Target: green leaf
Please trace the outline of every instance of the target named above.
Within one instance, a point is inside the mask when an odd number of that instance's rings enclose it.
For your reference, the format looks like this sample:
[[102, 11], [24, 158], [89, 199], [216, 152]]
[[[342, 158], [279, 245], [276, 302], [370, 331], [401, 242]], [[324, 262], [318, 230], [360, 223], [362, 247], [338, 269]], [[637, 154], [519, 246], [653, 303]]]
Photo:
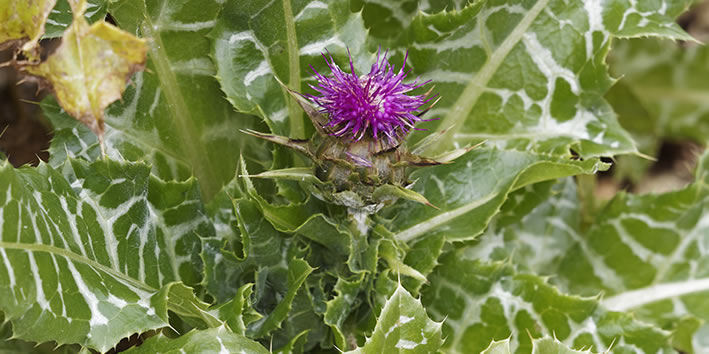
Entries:
[[[441, 255], [445, 242], [445, 237], [441, 234], [424, 238], [412, 244], [405, 254], [404, 262], [419, 273], [427, 277], [438, 264], [437, 259]], [[415, 296], [423, 284], [428, 282], [428, 280], [422, 281], [412, 277], [405, 277], [400, 280], [405, 288], [409, 289]]]
[[[55, 5], [50, 14], [46, 24], [45, 25], [45, 32], [42, 38], [52, 38], [61, 37], [63, 33], [71, 24], [73, 19], [73, 15], [68, 0], [57, 0]], [[108, 8], [106, 0], [88, 0], [86, 11], [83, 15], [90, 24], [105, 18]]]
[[[193, 285], [201, 280], [200, 242], [196, 234], [210, 235], [213, 231], [199, 202], [199, 192], [194, 182], [164, 182], [149, 176], [149, 167], [143, 164], [121, 163], [108, 160], [91, 164], [70, 159], [62, 168], [63, 175], [46, 164], [33, 168], [14, 169], [7, 164], [0, 167], [0, 220], [3, 220], [0, 241], [0, 307], [12, 324], [15, 337], [40, 342], [77, 343], [103, 352], [112, 347], [123, 337], [168, 325], [167, 310], [177, 310], [191, 304], [198, 306], [193, 295], [177, 282]], [[184, 289], [173, 296], [172, 289]]]
[[[215, 69], [209, 57], [210, 42], [206, 37], [221, 8], [220, 2], [215, 0], [147, 1], [120, 0], [110, 3], [109, 10], [121, 28], [146, 39], [150, 44], [148, 52], [147, 72], [135, 75], [121, 102], [111, 105], [106, 112], [106, 151], [109, 157], [120, 160], [143, 161], [151, 163], [154, 175], [164, 179], [185, 180], [194, 175], [199, 182], [203, 195], [208, 200], [233, 178], [239, 154], [242, 150], [248, 160], [260, 162], [265, 167], [272, 157], [264, 144], [239, 132], [240, 129], [253, 128], [261, 129], [259, 119], [234, 112], [230, 104], [223, 99], [223, 93], [214, 77]], [[62, 123], [68, 117], [49, 101], [45, 112], [54, 117], [53, 122], [60, 127], [50, 149], [53, 165], [64, 156], [79, 157], [92, 161], [98, 157], [97, 141], [80, 128]]]
[[289, 341], [287, 345], [279, 349], [274, 353], [278, 354], [290, 354], [303, 353], [303, 347], [307, 338], [307, 331], [304, 331], [299, 334], [295, 336]]
[[0, 340], [0, 353], [7, 354], [74, 354], [79, 352], [81, 348], [77, 345], [66, 345], [59, 347], [57, 347], [56, 343], [46, 343], [40, 344], [16, 339], [12, 339], [12, 326], [10, 322], [5, 322], [2, 313], [0, 313]]
[[251, 296], [253, 292], [253, 284], [249, 283], [240, 287], [233, 299], [221, 305], [216, 309], [219, 314], [219, 318], [223, 320], [228, 324], [231, 331], [238, 334], [245, 335], [246, 329], [248, 325], [262, 317], [252, 307], [251, 300]]
[[508, 337], [507, 339], [498, 341], [493, 340], [490, 344], [485, 350], [480, 353], [484, 354], [507, 354], [511, 353], [510, 346], [510, 341]]
[[[576, 292], [604, 291], [606, 295], [602, 303], [609, 308], [620, 311], [632, 311], [640, 317], [666, 328], [674, 328], [678, 320], [688, 314], [709, 321], [709, 302], [705, 300], [709, 290], [707, 283], [706, 256], [703, 245], [708, 228], [707, 210], [709, 206], [709, 194], [704, 180], [679, 191], [658, 195], [638, 196], [619, 194], [597, 218], [598, 222], [584, 235], [562, 260], [559, 269], [560, 274], [568, 283], [568, 287]], [[583, 275], [584, 269], [593, 270]]]
[[328, 338], [331, 334], [328, 327], [323, 321], [322, 314], [316, 309], [315, 305], [316, 301], [313, 296], [308, 283], [314, 284], [311, 280], [315, 274], [309, 276], [305, 283], [297, 292], [288, 315], [281, 324], [281, 328], [277, 331], [273, 332], [273, 349], [278, 348], [278, 352], [289, 352], [297, 353], [310, 350], [319, 346], [329, 347], [321, 343], [327, 343]]
[[530, 274], [518, 274], [508, 263], [484, 263], [467, 256], [464, 248], [442, 256], [439, 266], [429, 278], [431, 284], [423, 289], [422, 302], [435, 321], [444, 319], [443, 334], [446, 338], [443, 351], [451, 353], [465, 353], [480, 352], [493, 340], [501, 340], [511, 336], [511, 349], [516, 353], [531, 353], [533, 345], [530, 338], [540, 338], [553, 335], [567, 346], [579, 349], [583, 348], [602, 351], [614, 344], [614, 351], [641, 353], [670, 352], [667, 333], [651, 326], [635, 320], [628, 314], [608, 311], [601, 307], [596, 298], [582, 298], [563, 294], [540, 277]]
[[275, 205], [264, 199], [254, 186], [251, 177], [283, 178], [316, 183], [321, 183], [317, 177], [312, 174], [312, 169], [302, 168], [296, 168], [267, 171], [258, 175], [250, 176], [246, 168], [246, 164], [242, 162], [240, 170], [243, 178], [246, 192], [258, 205], [265, 218], [279, 231], [286, 233], [300, 235], [313, 241], [317, 242], [340, 255], [348, 255], [352, 253], [354, 245], [352, 233], [334, 218], [326, 216], [327, 211], [323, 203], [311, 196], [304, 202], [292, 203], [285, 205]]
[[[217, 76], [228, 99], [238, 111], [258, 115], [267, 122], [273, 133], [294, 138], [306, 138], [306, 130], [312, 132], [311, 123], [305, 121], [302, 110], [276, 80], [278, 78], [294, 91], [301, 92], [307, 86], [300, 83], [310, 77], [309, 65], [321, 70], [325, 65], [320, 53], [326, 49], [342, 58], [346, 53], [347, 47], [354, 56], [364, 56], [364, 41], [367, 35], [360, 15], [349, 11], [349, 0], [303, 1], [276, 1], [258, 0], [245, 3], [232, 1], [226, 4], [214, 30], [210, 35], [213, 39], [213, 55], [216, 65]], [[362, 63], [367, 68], [370, 63]]]
[[181, 283], [173, 283], [168, 285], [168, 301], [170, 305], [170, 310], [181, 317], [180, 318], [190, 323], [193, 327], [200, 328], [217, 327], [222, 324], [216, 312], [213, 313], [208, 310], [209, 305], [196, 297], [192, 288], [188, 287]]
[[414, 190], [423, 195], [441, 210], [427, 206], [399, 203], [395, 206], [384, 211], [384, 215], [392, 217], [391, 224], [397, 240], [409, 241], [442, 233], [447, 240], [469, 240], [481, 233], [492, 216], [496, 214], [509, 192], [529, 184], [545, 180], [583, 173], [593, 173], [608, 166], [595, 159], [583, 161], [572, 161], [543, 154], [508, 150], [488, 149], [474, 149], [451, 164], [432, 167], [420, 170], [413, 174], [412, 178], [417, 179]]
[[[568, 348], [567, 346], [553, 338], [533, 339], [533, 348], [532, 353], [545, 354], [551, 353], [560, 354], [568, 354], [591, 353], [591, 350], [579, 351]], [[511, 354], [509, 338], [501, 341], [493, 341], [488, 348], [483, 351], [482, 354]]]
[[703, 249], [703, 237], [707, 233], [706, 212], [709, 201], [709, 191], [705, 180], [708, 156], [704, 156], [698, 172], [697, 182], [679, 191], [655, 195], [628, 195], [620, 192], [595, 218], [595, 222], [586, 231], [581, 220], [582, 212], [573, 181], [568, 180], [553, 187], [550, 198], [548, 187], [535, 188], [525, 191], [514, 198], [517, 202], [501, 213], [475, 245], [466, 250], [466, 257], [484, 260], [507, 260], [521, 269], [544, 275], [553, 275], [552, 281], [568, 291], [586, 295], [604, 294], [603, 305], [612, 310], [631, 311], [641, 319], [673, 332], [673, 345], [692, 352], [692, 336], [698, 328], [698, 320], [709, 321], [709, 302], [705, 301], [709, 288], [706, 283], [705, 256]]
[[[441, 99], [427, 115], [442, 119], [420, 125], [431, 130], [449, 129], [440, 140], [427, 149], [430, 155], [441, 153], [456, 145], [465, 146], [486, 139], [501, 147], [567, 155], [569, 147], [584, 157], [634, 152], [635, 147], [629, 135], [621, 128], [609, 106], [602, 97], [611, 85], [604, 61], [613, 36], [632, 36], [659, 35], [677, 39], [690, 39], [672, 20], [678, 6], [672, 1], [657, 1], [653, 3], [584, 1], [569, 3], [555, 0], [521, 1], [475, 2], [457, 11], [445, 11], [433, 14], [417, 14], [407, 26], [401, 28], [396, 39], [373, 42], [392, 48], [394, 62], [400, 62], [406, 50], [414, 74], [432, 80]], [[629, 30], [630, 22], [648, 24], [641, 31]], [[422, 139], [425, 133], [417, 132], [411, 138], [415, 141]]]
[[442, 343], [441, 332], [441, 324], [429, 319], [420, 301], [412, 297], [404, 288], [399, 285], [393, 294], [387, 301], [380, 314], [374, 331], [363, 346], [347, 353], [388, 353], [392, 352], [403, 353], [434, 353], [439, 349]]
[[[244, 198], [232, 200], [242, 246], [243, 257], [239, 257], [225, 245], [226, 240], [213, 239], [205, 242], [202, 257], [207, 265], [207, 273], [206, 286], [209, 292], [217, 297], [218, 302], [233, 301], [222, 306], [228, 309], [243, 301], [238, 298], [245, 292], [243, 287], [237, 291], [236, 287], [247, 282], [254, 282], [254, 308], [258, 313], [249, 311], [247, 322], [243, 323], [250, 338], [259, 338], [273, 333], [275, 348], [286, 345], [291, 338], [308, 328], [297, 328], [300, 324], [295, 320], [303, 316], [311, 321], [322, 321], [318, 317], [312, 318], [312, 303], [308, 300], [307, 289], [302, 288], [307, 277], [313, 270], [306, 261], [298, 258], [301, 251], [296, 250], [294, 242], [272, 226], [264, 215], [260, 203]], [[241, 189], [235, 181], [223, 192], [228, 195], [239, 195]], [[222, 311], [220, 306], [221, 316], [232, 325], [235, 317]], [[255, 194], [248, 178], [243, 178], [246, 189]], [[224, 203], [222, 197], [218, 196], [212, 204]], [[314, 329], [310, 335], [317, 336], [321, 334]], [[223, 234], [231, 237], [238, 234], [227, 232]], [[241, 325], [237, 324], [233, 330], [238, 331]], [[284, 338], [284, 332], [291, 335]], [[243, 322], [237, 318], [237, 323]]]
[[369, 30], [369, 35], [383, 39], [394, 39], [400, 35], [403, 30], [409, 26], [419, 12], [423, 12], [429, 14], [434, 14], [445, 10], [454, 11], [461, 11], [465, 6], [475, 1], [469, 0], [437, 0], [422, 2], [412, 2], [404, 0], [377, 1], [371, 0], [352, 0], [351, 7], [357, 11], [361, 11], [366, 26]]
[[687, 47], [671, 41], [652, 39], [620, 41], [614, 48], [609, 57], [611, 72], [615, 77], [621, 77], [618, 88], [611, 89], [608, 96], [623, 125], [641, 140], [652, 139], [648, 151], [652, 153], [659, 139], [690, 139], [703, 144], [709, 134], [709, 109], [706, 104], [708, 98], [709, 84], [701, 78], [709, 74], [709, 69], [706, 64], [709, 59], [709, 48], [702, 46]]
[[357, 296], [360, 292], [364, 284], [364, 277], [360, 276], [359, 278], [349, 281], [343, 278], [338, 278], [334, 288], [335, 295], [332, 300], [326, 303], [327, 308], [324, 315], [324, 322], [331, 328], [335, 338], [335, 343], [337, 347], [346, 350], [347, 346], [345, 335], [342, 329], [344, 323], [347, 318], [352, 312], [355, 307], [355, 303], [358, 301]]
[[[577, 195], [576, 185], [573, 179], [567, 178], [556, 184], [552, 182], [530, 185], [513, 193], [501, 208], [501, 212], [490, 223], [485, 231], [466, 252], [467, 257], [488, 261], [509, 261], [516, 265], [518, 270], [531, 272], [544, 276], [556, 274], [561, 260], [573, 246], [581, 227], [581, 203]], [[594, 295], [597, 293], [590, 293], [586, 295]]]
[[567, 346], [555, 339], [547, 337], [548, 338], [536, 339], [533, 342], [533, 348], [532, 353], [537, 354], [545, 354], [549, 353], [562, 354], [574, 354], [591, 353], [591, 350], [575, 350], [571, 349]]
[[263, 337], [272, 331], [280, 327], [280, 324], [287, 315], [291, 308], [292, 302], [298, 290], [302, 285], [307, 277], [313, 270], [305, 261], [298, 259], [293, 259], [287, 266], [288, 271], [287, 278], [287, 292], [268, 316], [260, 320], [256, 321], [249, 328], [248, 333], [250, 337], [257, 338]]
[[269, 354], [268, 350], [260, 344], [242, 335], [237, 334], [230, 331], [224, 326], [203, 330], [194, 330], [176, 339], [172, 339], [160, 334], [154, 337], [149, 338], [141, 346], [132, 348], [126, 352], [127, 354], [154, 353], [172, 354], [183, 353], [205, 354], [212, 353], [242, 353]]
[[[291, 245], [291, 241], [278, 231], [265, 219], [257, 204], [247, 199], [233, 200], [233, 210], [238, 226], [238, 233], [229, 235], [236, 235], [241, 238], [240, 242], [235, 244], [241, 247], [239, 251], [243, 252], [243, 256], [234, 253], [234, 240], [216, 238], [205, 240], [202, 257], [205, 261], [206, 275], [205, 286], [210, 294], [216, 297], [219, 304], [232, 300], [242, 285], [254, 281], [254, 272], [262, 268], [266, 269], [271, 267], [279, 269], [281, 273], [286, 271], [285, 266], [290, 262], [288, 249]], [[273, 284], [285, 287], [285, 276], [283, 284]], [[258, 293], [260, 289], [257, 285], [255, 291]]]

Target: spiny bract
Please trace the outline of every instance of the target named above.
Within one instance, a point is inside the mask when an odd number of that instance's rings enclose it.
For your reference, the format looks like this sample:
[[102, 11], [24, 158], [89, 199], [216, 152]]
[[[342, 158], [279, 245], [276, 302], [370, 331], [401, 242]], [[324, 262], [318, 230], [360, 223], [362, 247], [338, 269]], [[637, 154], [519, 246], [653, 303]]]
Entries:
[[408, 178], [408, 168], [434, 165], [449, 162], [469, 149], [456, 150], [435, 160], [413, 154], [405, 147], [404, 139], [436, 101], [424, 108], [432, 100], [428, 93], [420, 95], [406, 95], [411, 91], [423, 86], [429, 82], [418, 83], [418, 79], [408, 84], [403, 82], [408, 73], [403, 71], [407, 59], [397, 72], [384, 55], [378, 54], [369, 74], [358, 76], [355, 72], [351, 56], [349, 62], [351, 73], [344, 73], [330, 56], [323, 55], [332, 73], [330, 77], [322, 75], [313, 68], [318, 85], [310, 85], [319, 95], [301, 94], [284, 87], [304, 110], [315, 126], [317, 132], [310, 140], [301, 140], [251, 131], [246, 133], [286, 146], [304, 154], [313, 161], [314, 167], [306, 172], [316, 178], [303, 179], [303, 169], [291, 169], [266, 172], [255, 177], [296, 179], [304, 183], [315, 196], [325, 201], [348, 207], [351, 212], [370, 214], [400, 198], [407, 199], [431, 205], [423, 196], [411, 190], [412, 183]]

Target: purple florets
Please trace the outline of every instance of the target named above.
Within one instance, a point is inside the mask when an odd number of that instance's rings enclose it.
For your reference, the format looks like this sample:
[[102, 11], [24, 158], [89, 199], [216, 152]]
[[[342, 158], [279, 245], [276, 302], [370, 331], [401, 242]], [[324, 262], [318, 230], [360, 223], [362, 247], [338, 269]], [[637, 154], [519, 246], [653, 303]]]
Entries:
[[418, 79], [409, 84], [403, 83], [408, 73], [403, 70], [406, 64], [407, 54], [401, 68], [397, 71], [387, 60], [386, 53], [381, 57], [378, 52], [376, 61], [367, 75], [357, 76], [350, 56], [350, 73], [343, 72], [335, 63], [331, 56], [323, 55], [332, 73], [332, 77], [327, 77], [319, 73], [313, 68], [318, 85], [309, 85], [321, 95], [307, 95], [307, 97], [322, 108], [322, 112], [328, 114], [329, 120], [325, 126], [333, 136], [350, 138], [359, 141], [368, 133], [375, 138], [386, 137], [391, 145], [395, 145], [413, 129], [416, 122], [423, 121], [418, 112], [430, 99], [426, 94], [409, 96], [406, 93], [423, 86], [429, 82], [418, 83]]

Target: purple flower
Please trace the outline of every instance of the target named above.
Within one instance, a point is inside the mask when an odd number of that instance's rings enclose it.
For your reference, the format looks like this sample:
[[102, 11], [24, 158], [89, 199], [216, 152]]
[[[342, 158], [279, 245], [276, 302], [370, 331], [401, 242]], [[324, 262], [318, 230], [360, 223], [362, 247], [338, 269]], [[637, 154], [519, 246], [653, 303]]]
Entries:
[[409, 72], [404, 72], [408, 53], [406, 54], [402, 67], [397, 71], [386, 59], [387, 52], [382, 56], [378, 53], [376, 61], [367, 75], [357, 76], [350, 55], [350, 73], [343, 72], [334, 62], [332, 56], [322, 53], [332, 73], [331, 77], [324, 76], [311, 67], [315, 74], [318, 86], [310, 85], [320, 95], [306, 95], [309, 99], [322, 108], [321, 112], [327, 113], [329, 120], [325, 126], [333, 136], [349, 138], [358, 141], [368, 134], [375, 138], [385, 137], [391, 145], [397, 145], [400, 140], [405, 137], [418, 121], [422, 121], [420, 109], [432, 99], [424, 95], [407, 95], [406, 93], [426, 85], [429, 81], [418, 83], [418, 78], [409, 84], [403, 82]]

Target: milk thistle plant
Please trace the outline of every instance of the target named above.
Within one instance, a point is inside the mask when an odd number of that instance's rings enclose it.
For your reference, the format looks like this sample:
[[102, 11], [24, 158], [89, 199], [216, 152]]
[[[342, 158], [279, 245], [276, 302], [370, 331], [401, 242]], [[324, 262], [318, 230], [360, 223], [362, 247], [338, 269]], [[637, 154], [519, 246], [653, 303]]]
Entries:
[[[593, 198], [593, 173], [610, 168], [601, 157], [616, 157], [616, 173], [648, 168], [634, 156], [652, 153], [662, 137], [644, 128], [703, 143], [708, 133], [704, 103], [693, 100], [706, 90], [707, 51], [674, 22], [692, 1], [538, 1], [202, 0], [7, 0], [0, 5], [0, 45], [16, 54], [8, 64], [53, 93], [38, 103], [54, 130], [48, 160], [36, 167], [0, 166], [0, 352], [31, 353], [125, 352], [138, 353], [540, 353], [577, 352], [662, 353], [707, 351], [706, 238], [708, 222], [707, 157], [701, 157], [694, 182], [681, 189], [657, 195], [619, 194], [608, 203]], [[43, 52], [40, 39], [62, 38], [55, 51]]]
[[[388, 62], [386, 55], [378, 51], [376, 60], [369, 73], [361, 77], [356, 74], [351, 55], [349, 59], [350, 74], [343, 72], [331, 56], [322, 54], [333, 76], [325, 76], [313, 69], [318, 84], [309, 86], [319, 94], [300, 94], [285, 88], [297, 100], [312, 122], [317, 132], [310, 141], [306, 141], [248, 131], [251, 135], [286, 146], [303, 154], [314, 162], [314, 168], [307, 183], [309, 191], [321, 200], [344, 206], [361, 222], [363, 216], [374, 213], [387, 204], [393, 203], [400, 197], [432, 206], [425, 197], [411, 190], [413, 183], [408, 180], [407, 168], [437, 165], [450, 161], [466, 151], [456, 151], [444, 155], [442, 161], [429, 159], [410, 153], [404, 145], [404, 140], [417, 122], [423, 121], [422, 117], [435, 102], [424, 108], [435, 97], [429, 97], [430, 91], [420, 95], [406, 95], [411, 91], [422, 87], [431, 81], [404, 83], [406, 58], [398, 71]], [[300, 180], [307, 171], [287, 169], [279, 171], [269, 171], [257, 176]], [[359, 230], [366, 230], [365, 225], [360, 225]], [[308, 100], [316, 106], [309, 105]]]

